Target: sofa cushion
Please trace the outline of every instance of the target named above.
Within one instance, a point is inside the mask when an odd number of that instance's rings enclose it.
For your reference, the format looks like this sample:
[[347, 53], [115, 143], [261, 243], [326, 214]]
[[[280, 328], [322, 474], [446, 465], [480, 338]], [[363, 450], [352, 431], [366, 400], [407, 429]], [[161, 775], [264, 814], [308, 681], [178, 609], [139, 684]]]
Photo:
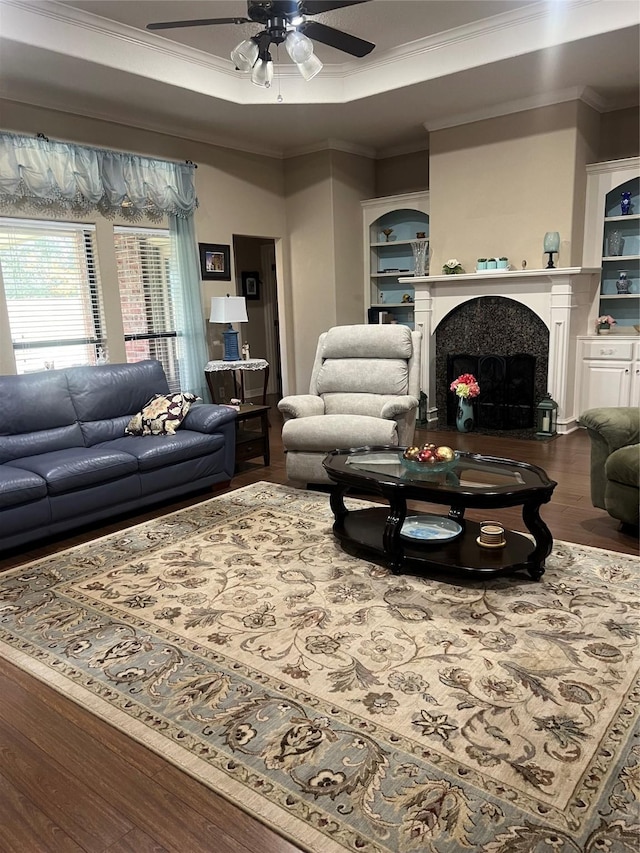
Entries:
[[[145, 360], [129, 364], [112, 364], [69, 368], [66, 372], [68, 385], [79, 422], [92, 422], [105, 421], [125, 415], [131, 415], [140, 410], [153, 395], [158, 393], [165, 394], [170, 391], [161, 363], [155, 360]], [[108, 440], [105, 435], [101, 440]]]
[[640, 444], [633, 445], [620, 448], [609, 455], [605, 464], [605, 473], [608, 480], [629, 486], [640, 487]]
[[32, 433], [64, 426], [75, 423], [76, 415], [69, 390], [65, 370], [47, 370], [23, 375], [0, 375], [0, 399], [4, 402], [0, 408], [0, 436], [5, 436], [26, 433]]
[[191, 406], [198, 398], [192, 393], [175, 393], [167, 395], [155, 394], [146, 404], [129, 422], [125, 430], [126, 434], [135, 436], [158, 435], [173, 435], [180, 426]]
[[36, 455], [72, 447], [82, 447], [84, 443], [83, 436], [78, 423], [70, 425], [12, 435], [0, 436], [0, 463], [27, 456]]
[[56, 451], [35, 456], [12, 460], [11, 465], [37, 474], [46, 481], [48, 494], [55, 495], [109, 481], [138, 471], [138, 462], [132, 455], [106, 447], [96, 448], [86, 448], [82, 447]]
[[210, 435], [181, 429], [177, 434], [164, 436], [128, 436], [100, 445], [102, 447], [120, 450], [135, 457], [138, 462], [139, 470], [142, 472], [196, 458], [210, 454], [222, 447], [225, 442], [224, 436], [220, 434]]
[[0, 466], [0, 507], [4, 508], [36, 500], [47, 496], [47, 489], [46, 482], [37, 474], [4, 464]]
[[283, 425], [282, 438], [286, 451], [325, 452], [336, 449], [345, 449], [367, 445], [398, 445], [397, 425], [395, 421], [360, 415], [319, 415], [288, 421]]

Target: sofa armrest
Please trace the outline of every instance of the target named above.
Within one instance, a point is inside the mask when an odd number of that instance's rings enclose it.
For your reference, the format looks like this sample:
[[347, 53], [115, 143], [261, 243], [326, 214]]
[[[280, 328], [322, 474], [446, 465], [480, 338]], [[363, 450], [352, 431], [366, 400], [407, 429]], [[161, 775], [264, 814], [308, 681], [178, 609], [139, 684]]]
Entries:
[[634, 407], [602, 407], [588, 410], [579, 416], [579, 424], [586, 427], [591, 441], [590, 475], [591, 479], [591, 499], [594, 506], [606, 509], [604, 499], [606, 482], [605, 464], [610, 454], [619, 448], [638, 443], [640, 439], [640, 411]]
[[181, 425], [182, 428], [208, 434], [212, 434], [218, 431], [222, 425], [236, 419], [237, 415], [236, 411], [230, 407], [213, 404], [202, 403], [193, 405], [189, 410]]
[[419, 402], [417, 398], [411, 395], [402, 395], [388, 401], [383, 405], [381, 412], [381, 417], [385, 419], [394, 419], [405, 415], [413, 410], [417, 409]]
[[291, 395], [281, 399], [278, 403], [278, 410], [285, 416], [285, 420], [296, 418], [300, 418], [318, 415], [323, 415], [325, 411], [324, 402], [321, 397], [313, 395]]

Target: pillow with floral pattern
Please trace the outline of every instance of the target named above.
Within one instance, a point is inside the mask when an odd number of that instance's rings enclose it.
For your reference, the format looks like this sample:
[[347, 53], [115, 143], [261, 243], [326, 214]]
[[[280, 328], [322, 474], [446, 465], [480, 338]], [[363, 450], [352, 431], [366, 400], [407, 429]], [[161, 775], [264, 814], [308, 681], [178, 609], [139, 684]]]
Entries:
[[131, 418], [125, 430], [125, 434], [138, 436], [157, 435], [173, 435], [180, 426], [187, 414], [192, 404], [199, 398], [195, 395], [190, 393], [176, 393], [166, 395], [156, 394], [146, 403], [142, 410]]

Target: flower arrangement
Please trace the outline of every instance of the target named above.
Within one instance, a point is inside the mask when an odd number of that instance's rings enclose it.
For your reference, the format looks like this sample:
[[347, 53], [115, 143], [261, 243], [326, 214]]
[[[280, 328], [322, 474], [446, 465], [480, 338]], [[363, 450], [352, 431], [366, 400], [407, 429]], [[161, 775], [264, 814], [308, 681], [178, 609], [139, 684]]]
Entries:
[[450, 390], [455, 392], [458, 397], [465, 398], [473, 398], [478, 396], [480, 392], [480, 387], [475, 377], [471, 374], [462, 374], [450, 384]]
[[446, 261], [442, 268], [442, 272], [447, 275], [458, 274], [464, 273], [464, 270], [460, 263], [457, 259], [453, 258]]
[[597, 318], [596, 323], [596, 330], [604, 329], [609, 330], [611, 326], [616, 325], [616, 320], [612, 316], [608, 315], [604, 315]]

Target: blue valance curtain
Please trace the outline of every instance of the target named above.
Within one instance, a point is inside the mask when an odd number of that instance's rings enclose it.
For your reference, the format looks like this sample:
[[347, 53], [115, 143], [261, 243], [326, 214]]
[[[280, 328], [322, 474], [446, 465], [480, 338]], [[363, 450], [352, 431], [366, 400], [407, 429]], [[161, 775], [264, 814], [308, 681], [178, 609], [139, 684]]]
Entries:
[[106, 217], [122, 216], [130, 220], [148, 219], [157, 222], [167, 215], [177, 266], [174, 285], [178, 333], [180, 337], [180, 363], [181, 387], [207, 399], [208, 393], [203, 380], [203, 368], [208, 360], [200, 295], [199, 262], [193, 215], [198, 203], [195, 191], [193, 165], [159, 160], [108, 150], [0, 132], [0, 209], [28, 209], [60, 215], [96, 211]]

